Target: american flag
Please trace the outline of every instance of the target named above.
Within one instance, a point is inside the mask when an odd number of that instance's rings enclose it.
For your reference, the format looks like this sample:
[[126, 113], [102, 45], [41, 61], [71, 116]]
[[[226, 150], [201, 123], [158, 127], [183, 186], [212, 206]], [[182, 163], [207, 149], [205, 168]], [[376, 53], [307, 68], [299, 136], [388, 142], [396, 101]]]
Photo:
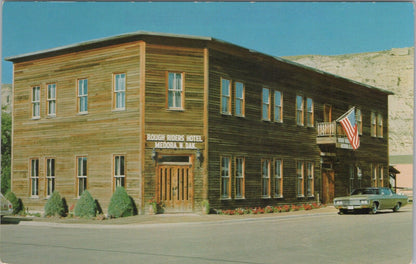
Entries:
[[355, 115], [355, 109], [354, 107], [338, 119], [338, 120], [341, 124], [343, 128], [346, 133], [350, 143], [353, 149], [355, 150], [360, 146], [360, 142], [358, 132], [358, 126], [356, 122]]

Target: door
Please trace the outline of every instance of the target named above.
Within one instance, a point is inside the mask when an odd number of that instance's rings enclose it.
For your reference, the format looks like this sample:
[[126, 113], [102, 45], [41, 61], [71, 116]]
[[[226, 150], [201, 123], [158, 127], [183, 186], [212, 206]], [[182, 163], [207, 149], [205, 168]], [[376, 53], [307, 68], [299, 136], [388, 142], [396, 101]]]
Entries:
[[323, 188], [322, 199], [324, 204], [328, 204], [333, 202], [334, 197], [335, 183], [334, 171], [332, 170], [323, 170], [322, 172], [323, 184]]
[[324, 122], [332, 122], [332, 106], [327, 104], [324, 104]]
[[157, 168], [157, 201], [165, 205], [165, 210], [169, 212], [170, 211], [179, 212], [188, 211], [192, 211], [193, 203], [193, 180], [192, 165], [159, 165]]

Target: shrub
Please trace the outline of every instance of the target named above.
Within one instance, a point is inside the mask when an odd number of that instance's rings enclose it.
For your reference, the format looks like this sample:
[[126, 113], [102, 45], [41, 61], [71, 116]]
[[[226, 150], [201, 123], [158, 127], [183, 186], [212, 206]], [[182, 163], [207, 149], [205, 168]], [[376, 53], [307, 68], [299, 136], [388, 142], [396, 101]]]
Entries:
[[78, 201], [75, 206], [74, 213], [75, 216], [82, 217], [95, 217], [96, 215], [97, 209], [95, 200], [93, 198], [90, 193], [86, 190], [85, 190]]
[[45, 215], [46, 216], [65, 216], [65, 208], [63, 200], [62, 200], [60, 195], [59, 192], [55, 191], [54, 191], [51, 196], [48, 200], [44, 207]]
[[129, 196], [126, 191], [123, 187], [117, 187], [114, 193], [111, 198], [108, 210], [108, 216], [114, 218], [131, 216], [134, 215], [134, 210], [135, 212], [134, 206]]
[[10, 191], [5, 195], [5, 198], [11, 202], [13, 206], [13, 214], [18, 214], [22, 212], [24, 212], [24, 208], [22, 200], [20, 198], [18, 199], [14, 193]]

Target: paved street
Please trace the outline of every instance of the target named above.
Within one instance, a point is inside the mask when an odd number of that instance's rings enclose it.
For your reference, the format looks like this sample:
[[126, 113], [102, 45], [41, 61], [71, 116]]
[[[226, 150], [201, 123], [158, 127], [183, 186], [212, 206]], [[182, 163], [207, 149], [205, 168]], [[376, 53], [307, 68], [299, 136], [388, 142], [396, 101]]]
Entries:
[[290, 214], [280, 214], [257, 218], [226, 218], [229, 220], [185, 223], [171, 223], [106, 226], [76, 225], [26, 222], [18, 225], [8, 224], [1, 225], [1, 240], [0, 255], [2, 261], [10, 264], [29, 263], [200, 263], [315, 263], [323, 264], [328, 263], [380, 263], [409, 264], [412, 256], [412, 217], [411, 206], [407, 206], [397, 213], [392, 213], [391, 210], [372, 215], [337, 215], [335, 211], [318, 214], [314, 213], [302, 215]]

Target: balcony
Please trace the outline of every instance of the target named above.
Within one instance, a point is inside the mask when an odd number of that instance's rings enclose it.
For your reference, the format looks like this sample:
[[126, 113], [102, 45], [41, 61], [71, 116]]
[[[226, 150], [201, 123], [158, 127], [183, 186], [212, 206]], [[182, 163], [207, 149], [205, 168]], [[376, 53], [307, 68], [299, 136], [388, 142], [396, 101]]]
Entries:
[[321, 145], [334, 146], [337, 148], [348, 149], [352, 149], [352, 147], [341, 125], [334, 121], [332, 122], [325, 122], [317, 123], [317, 136], [316, 140], [317, 144], [321, 146]]

